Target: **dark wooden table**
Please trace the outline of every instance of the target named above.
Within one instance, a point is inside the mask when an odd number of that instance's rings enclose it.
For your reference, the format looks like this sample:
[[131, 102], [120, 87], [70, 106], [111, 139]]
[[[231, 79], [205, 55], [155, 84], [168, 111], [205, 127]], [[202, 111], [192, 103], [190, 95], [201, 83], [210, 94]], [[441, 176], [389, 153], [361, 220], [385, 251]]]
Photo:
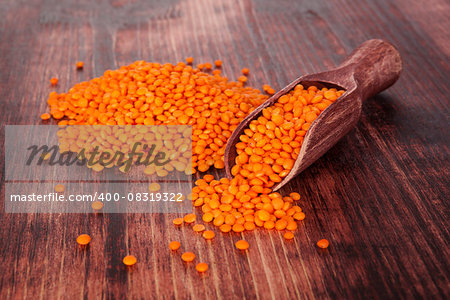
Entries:
[[[46, 99], [51, 90], [65, 91], [77, 82], [101, 75], [104, 71], [141, 59], [158, 62], [177, 62], [190, 55], [202, 62], [222, 58], [224, 73], [236, 79], [242, 66], [252, 69], [248, 85], [258, 87], [267, 82], [278, 89], [300, 75], [331, 68], [337, 64], [357, 45], [370, 38], [383, 38], [397, 46], [404, 60], [404, 71], [399, 81], [387, 91], [365, 102], [360, 123], [330, 151], [287, 186], [282, 192], [298, 191], [303, 196], [299, 204], [307, 214], [292, 242], [286, 242], [280, 233], [260, 230], [242, 234], [252, 245], [247, 254], [236, 253], [233, 243], [241, 237], [236, 234], [218, 234], [210, 244], [186, 228], [176, 229], [165, 214], [1, 214], [0, 227], [0, 299], [17, 298], [43, 299], [60, 298], [190, 298], [194, 299], [271, 298], [281, 299], [304, 298], [391, 298], [449, 298], [448, 204], [449, 200], [449, 104], [450, 4], [446, 0], [416, 1], [399, 0], [361, 1], [182, 0], [126, 1], [18, 1], [0, 0], [0, 96], [2, 124], [41, 124], [39, 115], [47, 110]], [[167, 243], [176, 238], [210, 265], [210, 269], [203, 277], [168, 250]], [[94, 239], [88, 251], [81, 251], [74, 241], [80, 232], [88, 232]], [[123, 267], [121, 258], [130, 251], [140, 260], [131, 271]], [[328, 250], [319, 252], [315, 244], [320, 238], [327, 238], [331, 244]], [[57, 89], [49, 87], [49, 79], [52, 75], [61, 78]], [[79, 59], [85, 62], [84, 71], [76, 72], [74, 66]], [[1, 195], [4, 200], [4, 175], [2, 171]], [[2, 129], [2, 158], [4, 134]]]

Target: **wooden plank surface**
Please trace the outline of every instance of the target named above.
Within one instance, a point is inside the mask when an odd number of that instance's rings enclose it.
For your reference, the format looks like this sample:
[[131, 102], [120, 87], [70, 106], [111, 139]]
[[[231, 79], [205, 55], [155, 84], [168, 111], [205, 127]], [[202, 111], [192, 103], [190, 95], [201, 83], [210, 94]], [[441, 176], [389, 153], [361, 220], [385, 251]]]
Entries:
[[[190, 55], [203, 62], [221, 58], [224, 62], [224, 74], [236, 79], [242, 66], [251, 68], [248, 85], [258, 87], [268, 82], [278, 90], [298, 76], [334, 67], [357, 45], [370, 38], [383, 38], [397, 46], [404, 60], [404, 72], [395, 86], [365, 102], [360, 123], [330, 151], [283, 189], [283, 193], [298, 191], [302, 196], [300, 204], [307, 216], [296, 233], [294, 241], [286, 242], [280, 233], [260, 230], [242, 234], [218, 234], [212, 242], [207, 242], [187, 228], [173, 228], [170, 216], [158, 214], [1, 214], [0, 225], [0, 295], [0, 299], [103, 298], [162, 298], [195, 299], [270, 298], [281, 299], [304, 298], [354, 298], [365, 299], [430, 298], [449, 298], [448, 206], [449, 194], [449, 106], [450, 4], [443, 0], [421, 1], [394, 0], [366, 1], [335, 0], [330, 1], [210, 0], [124, 1], [55, 1], [51, 0], [19, 1], [0, 0], [0, 99], [2, 124], [40, 124], [39, 114], [46, 112], [46, 98], [52, 90], [65, 91], [77, 82], [101, 75], [104, 71], [141, 59], [158, 62], [177, 62]], [[168, 250], [167, 243], [174, 239], [180, 240], [184, 248], [195, 252], [201, 260], [210, 263], [210, 270], [203, 277]], [[80, 251], [74, 242], [79, 232], [88, 232], [94, 240], [87, 251]], [[123, 267], [120, 259], [131, 251], [140, 261], [131, 271]], [[252, 245], [247, 254], [236, 252], [234, 242], [243, 236]], [[319, 251], [314, 244], [321, 238], [327, 238], [331, 244], [327, 250]], [[61, 78], [58, 88], [50, 88], [48, 81], [53, 75]], [[84, 71], [76, 72], [74, 66], [77, 59], [85, 62]], [[1, 196], [4, 200], [4, 175], [2, 170]], [[4, 134], [2, 129], [2, 158]]]

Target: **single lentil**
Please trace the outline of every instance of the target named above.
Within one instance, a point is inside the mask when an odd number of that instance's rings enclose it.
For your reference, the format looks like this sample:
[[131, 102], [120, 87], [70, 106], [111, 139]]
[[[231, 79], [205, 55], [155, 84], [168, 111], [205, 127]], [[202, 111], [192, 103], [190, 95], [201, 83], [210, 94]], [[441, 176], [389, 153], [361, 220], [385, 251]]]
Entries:
[[240, 240], [235, 243], [236, 248], [240, 250], [245, 250], [249, 248], [249, 243], [247, 241], [243, 240]]
[[137, 261], [136, 257], [132, 255], [128, 255], [123, 258], [123, 263], [128, 266], [130, 266], [134, 265]]
[[61, 184], [56, 184], [54, 188], [55, 192], [60, 193], [64, 192], [65, 190], [65, 186]]
[[204, 263], [198, 263], [196, 266], [196, 270], [201, 273], [203, 273], [207, 271], [209, 267], [208, 264]]
[[322, 239], [318, 241], [317, 244], [318, 247], [323, 249], [328, 248], [329, 245], [329, 241], [325, 239]]
[[169, 243], [169, 248], [174, 251], [179, 249], [181, 245], [180, 242], [176, 241], [173, 241]]
[[185, 223], [194, 223], [196, 219], [196, 215], [194, 214], [189, 214], [185, 215], [183, 219]]
[[45, 114], [41, 114], [41, 116], [40, 116], [42, 120], [47, 120], [51, 118], [51, 115], [48, 113], [43, 113]]
[[58, 78], [54, 77], [50, 79], [51, 86], [52, 85], [54, 86], [58, 84]]
[[151, 183], [149, 186], [149, 191], [151, 192], [155, 192], [159, 191], [161, 187], [160, 188], [160, 184], [156, 183]]
[[192, 229], [196, 232], [201, 232], [205, 230], [205, 226], [201, 224], [197, 224], [193, 226]]
[[195, 258], [195, 254], [191, 252], [186, 252], [181, 255], [182, 260], [186, 262], [192, 262]]
[[294, 234], [291, 232], [289, 231], [284, 234], [284, 237], [286, 240], [290, 240], [294, 238]]
[[102, 201], [94, 201], [93, 203], [92, 201], [91, 207], [95, 210], [100, 210], [102, 209], [104, 205]]
[[91, 239], [91, 237], [87, 234], [82, 234], [78, 236], [76, 240], [79, 245], [86, 245], [90, 243]]

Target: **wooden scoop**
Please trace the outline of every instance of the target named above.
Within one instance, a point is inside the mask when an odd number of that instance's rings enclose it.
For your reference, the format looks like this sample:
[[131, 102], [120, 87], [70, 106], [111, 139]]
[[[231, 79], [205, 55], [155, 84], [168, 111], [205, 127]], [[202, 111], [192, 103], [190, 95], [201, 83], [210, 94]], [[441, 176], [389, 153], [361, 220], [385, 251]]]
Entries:
[[396, 82], [402, 69], [402, 64], [399, 52], [391, 44], [382, 40], [374, 39], [365, 42], [355, 49], [343, 63], [333, 70], [300, 77], [275, 94], [246, 117], [235, 130], [227, 142], [224, 159], [227, 177], [232, 178], [231, 169], [235, 164], [237, 154], [235, 146], [239, 141], [239, 137], [248, 126], [250, 122], [260, 116], [262, 110], [276, 102], [279, 98], [292, 90], [297, 84], [301, 84], [306, 88], [312, 85], [319, 87], [336, 88], [345, 90], [344, 94], [321, 113], [312, 123], [306, 134], [299, 154], [291, 171], [281, 182], [274, 186], [274, 191], [280, 188], [318, 159], [355, 126], [361, 115], [363, 100], [371, 97], [386, 89]]

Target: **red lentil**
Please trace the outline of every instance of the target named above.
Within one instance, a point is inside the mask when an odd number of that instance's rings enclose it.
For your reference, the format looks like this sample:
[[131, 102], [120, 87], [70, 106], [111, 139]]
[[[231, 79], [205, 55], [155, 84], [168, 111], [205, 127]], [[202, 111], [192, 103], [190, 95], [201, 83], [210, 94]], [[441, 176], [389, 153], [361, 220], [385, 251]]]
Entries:
[[192, 262], [195, 258], [195, 254], [191, 252], [186, 252], [181, 255], [182, 260], [186, 262]]
[[54, 77], [50, 79], [51, 86], [52, 85], [54, 86], [58, 84], [58, 78]]
[[91, 239], [92, 238], [88, 235], [86, 234], [82, 234], [78, 236], [76, 240], [79, 245], [86, 245], [90, 243]]
[[286, 240], [290, 240], [294, 238], [294, 234], [291, 232], [289, 231], [284, 234], [284, 237]]
[[249, 243], [247, 241], [243, 240], [240, 240], [235, 243], [236, 248], [240, 250], [245, 250], [249, 248]]
[[328, 248], [329, 245], [329, 241], [325, 239], [322, 239], [318, 241], [317, 244], [318, 247], [323, 249]]
[[203, 273], [207, 271], [209, 267], [208, 264], [204, 263], [198, 263], [196, 266], [196, 270], [201, 273]]
[[51, 115], [49, 113], [45, 113], [40, 116], [42, 120], [47, 120], [51, 118]]
[[65, 186], [61, 184], [56, 184], [54, 188], [57, 193], [61, 193], [65, 191]]
[[179, 249], [181, 245], [180, 242], [176, 241], [173, 241], [169, 243], [169, 248], [174, 251]]
[[123, 263], [128, 266], [130, 266], [134, 265], [137, 261], [136, 257], [132, 255], [128, 255], [123, 258]]

